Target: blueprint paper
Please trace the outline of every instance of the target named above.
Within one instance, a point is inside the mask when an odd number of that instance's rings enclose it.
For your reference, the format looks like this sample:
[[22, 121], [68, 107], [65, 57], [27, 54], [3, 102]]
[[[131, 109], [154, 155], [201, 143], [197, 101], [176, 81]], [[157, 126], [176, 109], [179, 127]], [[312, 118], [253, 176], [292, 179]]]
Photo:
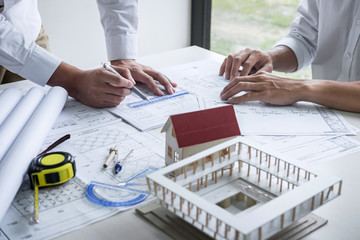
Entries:
[[0, 162], [10, 147], [13, 143], [20, 132], [35, 110], [38, 106], [40, 102], [43, 98], [45, 93], [43, 89], [38, 87], [33, 87], [35, 88], [30, 89], [27, 94], [23, 97], [3, 123], [0, 127]]
[[[109, 208], [96, 206], [87, 201], [84, 194], [84, 188], [91, 180], [111, 184], [118, 184], [123, 182], [146, 167], [154, 167], [159, 168], [164, 166], [164, 134], [160, 134], [159, 128], [148, 132], [140, 132], [103, 109], [96, 109], [85, 106], [76, 101], [72, 100], [67, 102], [64, 109], [61, 113], [41, 148], [44, 149], [66, 133], [71, 133], [71, 138], [57, 147], [52, 151], [65, 151], [71, 153], [75, 158], [78, 171], [76, 177], [65, 184], [50, 189], [41, 189], [39, 194], [40, 200], [40, 225], [29, 225], [25, 216], [33, 211], [33, 193], [30, 189], [28, 180], [24, 181], [11, 206], [0, 224], [0, 240], [7, 239], [48, 239], [56, 237], [113, 215], [129, 208]], [[198, 107], [203, 106], [211, 107], [223, 104], [220, 100], [218, 89], [223, 87], [228, 82], [221, 77], [214, 75], [218, 63], [211, 61], [202, 61], [205, 66], [209, 63], [209, 69], [204, 71], [199, 75], [196, 68], [202, 68], [200, 62], [187, 65], [180, 65], [164, 69], [170, 73], [165, 74], [171, 76], [172, 71], [184, 69], [179, 73], [175, 72], [171, 79], [178, 83], [182, 82], [180, 88], [189, 92]], [[119, 145], [119, 159], [126, 156], [131, 149], [135, 149], [123, 169], [118, 175], [114, 175], [114, 161], [106, 170], [102, 166], [109, 152], [109, 148]], [[126, 98], [122, 104], [141, 100], [136, 96], [131, 95]], [[151, 111], [149, 115], [142, 116], [141, 120], [144, 121], [148, 119], [152, 120], [153, 115]], [[331, 123], [337, 126], [339, 119], [328, 118]], [[330, 139], [330, 136], [320, 136], [316, 140]], [[303, 139], [296, 142], [305, 146], [307, 140]], [[195, 71], [195, 75], [184, 78], [184, 75], [192, 73]], [[266, 142], [272, 143], [273, 139], [269, 136]], [[344, 148], [344, 151], [351, 151], [356, 148]], [[195, 86], [191, 81], [200, 81]], [[195, 78], [203, 76], [209, 80]], [[320, 115], [319, 110], [313, 114]], [[283, 136], [273, 136], [279, 139]], [[289, 148], [294, 145], [289, 143]], [[334, 116], [330, 110], [330, 116]], [[130, 115], [136, 119], [136, 115]], [[151, 120], [149, 126], [153, 125]], [[207, 70], [210, 75], [206, 75]], [[167, 118], [166, 113], [163, 118]]]
[[[242, 135], [329, 135], [354, 134], [352, 129], [342, 116], [338, 114], [332, 109], [315, 104], [304, 102], [300, 102], [290, 106], [276, 106], [263, 103], [259, 101], [254, 101], [245, 103], [233, 105]], [[204, 101], [201, 105], [205, 105], [205, 108], [210, 108], [222, 106], [226, 104], [220, 98], [220, 92], [230, 82], [217, 74], [221, 64], [213, 60], [203, 60], [186, 64], [173, 66], [160, 69], [164, 74], [177, 83], [179, 87], [198, 97], [199, 101]]]
[[[144, 131], [162, 127], [165, 123], [170, 115], [188, 112], [195, 111], [205, 108], [195, 95], [189, 94], [183, 94], [170, 98], [166, 98], [171, 95], [164, 96], [164, 101], [155, 101], [150, 104], [143, 105], [139, 107], [134, 108], [129, 106], [137, 105], [133, 103], [137, 103], [142, 100], [135, 95], [131, 95], [127, 96], [123, 102], [116, 107], [108, 108], [109, 111], [119, 116], [133, 126], [142, 131]], [[149, 99], [159, 99], [145, 87], [140, 85], [139, 88], [148, 96], [153, 96]], [[182, 88], [177, 88], [176, 91], [179, 92], [183, 92]]]
[[264, 146], [274, 149], [281, 153], [291, 156], [296, 159], [300, 161], [304, 162], [310, 165], [332, 160], [345, 156], [352, 153], [360, 151], [360, 142], [346, 136], [248, 136], [248, 137]]
[[315, 104], [304, 102], [299, 102], [289, 106], [270, 106], [260, 102], [251, 102], [243, 104], [234, 105], [235, 111], [239, 124], [243, 129], [242, 133], [245, 135], [341, 135], [343, 134], [354, 135], [352, 129], [341, 115], [337, 114], [334, 110], [326, 107]]
[[41, 102], [32, 115], [0, 163], [0, 191], [7, 194], [0, 194], [0, 219], [2, 219], [15, 196], [17, 191], [23, 182], [23, 178], [26, 173], [31, 160], [37, 155], [42, 144], [46, 138], [49, 131], [55, 122], [63, 107], [67, 99], [67, 91], [60, 87], [53, 87]]
[[[111, 216], [130, 207], [111, 208], [94, 205], [86, 199], [84, 192], [86, 185], [94, 181], [115, 185], [124, 182], [145, 168], [150, 167], [160, 168], [164, 166], [163, 152], [165, 147], [163, 142], [146, 132], [141, 132], [118, 119], [113, 119], [114, 116], [98, 114], [100, 120], [104, 115], [107, 120], [102, 124], [86, 127], [78, 124], [79, 129], [72, 131], [71, 138], [57, 147], [52, 151], [65, 151], [71, 153], [75, 158], [77, 169], [76, 177], [65, 184], [45, 189], [39, 189], [39, 200], [40, 204], [39, 215], [39, 224], [30, 226], [25, 216], [33, 211], [34, 192], [30, 188], [28, 179], [23, 183], [11, 206], [0, 224], [1, 231], [11, 239], [50, 239]], [[114, 175], [114, 161], [105, 170], [102, 165], [109, 153], [109, 148], [119, 144], [119, 159], [124, 158], [132, 148], [134, 151], [130, 156], [120, 173]], [[49, 136], [45, 142], [44, 148], [60, 137], [64, 132]], [[87, 109], [89, 118], [99, 111], [107, 111], [96, 109]], [[144, 184], [142, 190], [147, 191], [147, 185]], [[76, 121], [85, 121], [79, 119]], [[74, 109], [70, 110], [75, 113]], [[54, 133], [54, 129], [50, 132]]]
[[20, 100], [22, 96], [22, 92], [20, 90], [13, 88], [7, 88], [9, 89], [5, 89], [4, 91], [0, 93], [0, 127], [2, 124], [13, 109]]
[[64, 135], [80, 129], [98, 125], [103, 124], [111, 123], [113, 121], [117, 121], [120, 119], [107, 111], [103, 109], [97, 108], [93, 108], [85, 105], [73, 99], [69, 99], [66, 103], [63, 110], [59, 116], [53, 127], [49, 133], [49, 136], [54, 136], [52, 135], [60, 134]]
[[[135, 108], [128, 107], [141, 99], [136, 96], [130, 94], [121, 104], [116, 107], [107, 109], [111, 112], [119, 116], [135, 127], [142, 131], [162, 127], [170, 115], [223, 106], [227, 104], [220, 99], [220, 93], [229, 81], [218, 75], [219, 63], [213, 60], [204, 60], [158, 69], [163, 73], [178, 84], [177, 91], [186, 91], [188, 94]], [[354, 135], [354, 131], [340, 114], [337, 114], [333, 109], [307, 102], [299, 102], [289, 106], [276, 106], [263, 103], [259, 101], [253, 101], [245, 103], [233, 105], [241, 131], [242, 135], [341, 135], [343, 134]], [[141, 89], [149, 96], [151, 92], [145, 88]]]

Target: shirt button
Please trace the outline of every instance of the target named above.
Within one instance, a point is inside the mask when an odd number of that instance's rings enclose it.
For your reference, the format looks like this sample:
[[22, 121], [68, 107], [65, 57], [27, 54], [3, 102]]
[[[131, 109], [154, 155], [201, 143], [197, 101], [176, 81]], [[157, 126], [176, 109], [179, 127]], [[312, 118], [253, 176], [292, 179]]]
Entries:
[[359, 26], [360, 24], [360, 20], [359, 18], [356, 22]]
[[347, 58], [351, 58], [351, 53], [348, 52], [346, 55]]

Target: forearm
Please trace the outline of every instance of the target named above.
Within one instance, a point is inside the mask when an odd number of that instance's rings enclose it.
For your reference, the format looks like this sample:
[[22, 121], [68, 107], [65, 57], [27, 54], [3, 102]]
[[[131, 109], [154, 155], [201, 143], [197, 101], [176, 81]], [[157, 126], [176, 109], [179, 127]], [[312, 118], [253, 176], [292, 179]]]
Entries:
[[298, 65], [297, 59], [296, 56], [293, 51], [289, 48], [285, 46], [277, 46], [272, 49], [267, 51], [267, 52], [270, 56], [271, 57], [273, 66], [273, 70], [281, 72], [293, 72], [297, 69]]
[[310, 80], [306, 81], [301, 95], [302, 100], [316, 103], [334, 108], [340, 110], [356, 112], [360, 112], [360, 81], [354, 82], [339, 82], [328, 80]]
[[76, 83], [74, 80], [76, 77], [81, 71], [81, 70], [75, 67], [64, 62], [61, 62], [61, 63], [52, 75], [47, 83], [48, 85], [53, 86], [60, 86], [64, 88], [68, 91], [69, 95], [75, 98], [77, 98], [77, 93], [75, 85]]

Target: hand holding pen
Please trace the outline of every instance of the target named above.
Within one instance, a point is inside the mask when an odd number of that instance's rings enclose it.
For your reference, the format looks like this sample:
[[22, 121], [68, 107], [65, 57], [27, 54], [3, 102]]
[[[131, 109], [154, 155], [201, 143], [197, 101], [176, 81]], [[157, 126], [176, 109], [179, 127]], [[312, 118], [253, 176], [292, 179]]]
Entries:
[[121, 59], [117, 60], [112, 60], [111, 65], [118, 67], [122, 67], [127, 69], [130, 71], [131, 75], [137, 82], [141, 82], [147, 85], [156, 95], [161, 96], [165, 94], [159, 87], [159, 84], [163, 86], [167, 94], [172, 94], [175, 92], [175, 88], [177, 84], [173, 82], [166, 76], [160, 72], [153, 69], [149, 66], [144, 65], [139, 63], [132, 59]]
[[[146, 100], [150, 102], [150, 101], [149, 97], [148, 97], [135, 86], [133, 86], [132, 89], [133, 92], [137, 95], [144, 100]], [[113, 69], [109, 64], [105, 63], [103, 63], [103, 68], [108, 71], [119, 76], [121, 76], [118, 72]]]

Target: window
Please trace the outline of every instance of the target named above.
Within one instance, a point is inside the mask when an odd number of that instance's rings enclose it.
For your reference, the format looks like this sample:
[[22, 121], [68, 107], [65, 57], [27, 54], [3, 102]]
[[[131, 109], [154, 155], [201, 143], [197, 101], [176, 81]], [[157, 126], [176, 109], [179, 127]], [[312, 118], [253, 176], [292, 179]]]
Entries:
[[172, 135], [175, 139], [176, 137], [175, 132], [173, 126], [172, 128]]
[[[296, 16], [296, 10], [300, 0], [244, 0], [240, 1], [236, 0], [212, 0], [210, 50], [226, 56], [246, 48], [265, 50], [270, 49], [277, 40], [287, 35], [290, 24]], [[286, 75], [292, 78], [311, 78], [311, 72], [310, 67], [294, 73]]]
[[168, 147], [168, 151], [167, 149], [168, 153], [167, 153], [169, 158], [172, 159], [172, 149], [169, 145]]
[[178, 152], [174, 151], [174, 161], [177, 162], [180, 160], [180, 156]]

